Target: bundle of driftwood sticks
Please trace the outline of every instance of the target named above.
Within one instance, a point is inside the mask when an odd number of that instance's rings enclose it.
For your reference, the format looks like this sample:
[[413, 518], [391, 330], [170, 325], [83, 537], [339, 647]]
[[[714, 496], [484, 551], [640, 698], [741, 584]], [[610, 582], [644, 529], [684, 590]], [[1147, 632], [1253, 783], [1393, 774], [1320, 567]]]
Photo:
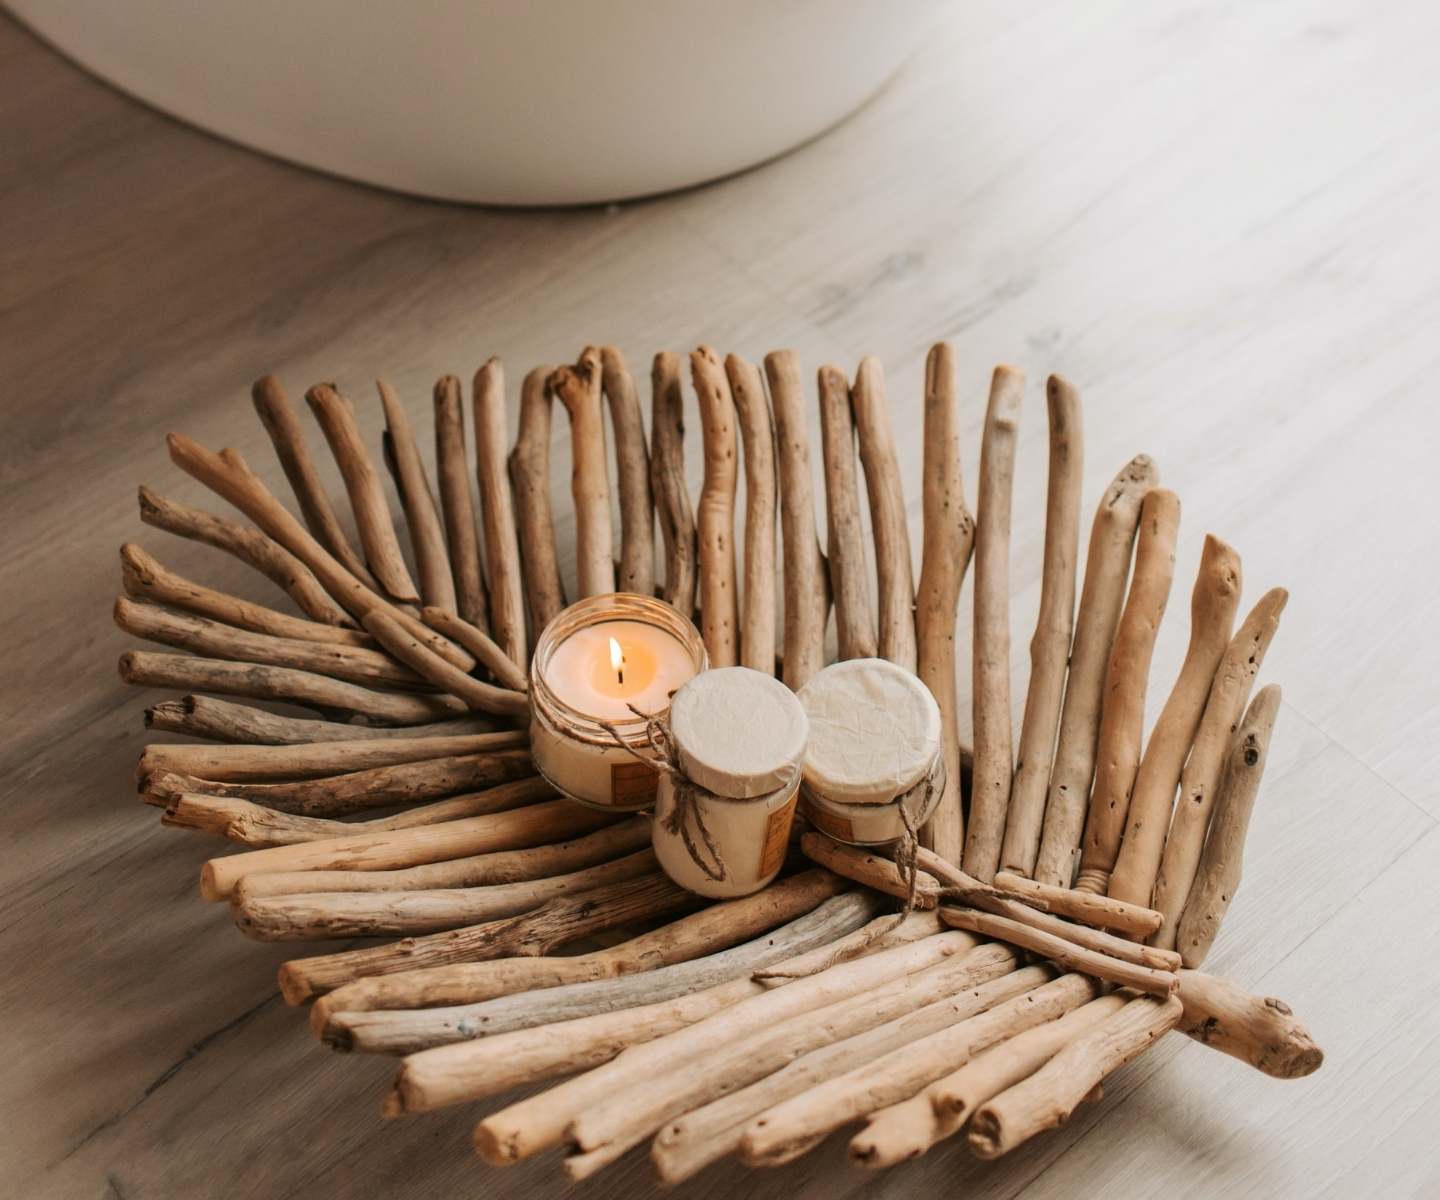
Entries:
[[[975, 1153], [992, 1158], [1066, 1118], [1108, 1075], [1173, 1028], [1282, 1079], [1313, 1072], [1322, 1053], [1286, 1005], [1198, 971], [1240, 880], [1243, 845], [1279, 703], [1275, 686], [1249, 696], [1286, 595], [1266, 593], [1236, 631], [1240, 558], [1210, 537], [1193, 591], [1190, 649], [1148, 742], [1141, 730], [1152, 649], [1171, 586], [1180, 505], [1144, 455], [1126, 464], [1099, 502], [1076, 608], [1082, 444], [1079, 396], [1059, 377], [1047, 382], [1050, 450], [1042, 594], [1017, 750], [1010, 721], [1008, 545], [1022, 374], [997, 368], [986, 410], [974, 520], [962, 489], [953, 354], [943, 343], [929, 353], [924, 394], [923, 536], [918, 585], [879, 362], [863, 359], [854, 381], [828, 365], [818, 373], [827, 538], [819, 545], [802, 372], [794, 353], [771, 353], [761, 368], [702, 346], [688, 361], [704, 446], [704, 479], [694, 508], [684, 472], [683, 362], [671, 353], [654, 357], [648, 445], [637, 390], [618, 350], [587, 348], [574, 366], [531, 370], [521, 387], [518, 437], [506, 460], [507, 399], [497, 359], [478, 370], [472, 390], [478, 513], [471, 493], [461, 382], [447, 375], [434, 388], [435, 481], [433, 488], [404, 406], [383, 382], [381, 456], [395, 482], [412, 553], [408, 562], [354, 406], [331, 384], [306, 393], [344, 482], [359, 548], [335, 512], [296, 412], [273, 376], [256, 383], [253, 398], [304, 519], [297, 519], [241, 457], [171, 434], [170, 457], [253, 523], [188, 507], [141, 488], [143, 521], [237, 555], [281, 587], [299, 611], [285, 612], [184, 579], [134, 544], [122, 547], [121, 628], [186, 653], [127, 652], [119, 665], [126, 681], [190, 693], [147, 710], [149, 727], [205, 740], [146, 747], [138, 787], [169, 823], [223, 836], [252, 849], [207, 863], [201, 889], [255, 939], [396, 939], [285, 963], [280, 983], [330, 1046], [405, 1056], [385, 1111], [396, 1116], [493, 1096], [552, 1077], [566, 1080], [489, 1115], [475, 1128], [478, 1153], [499, 1165], [567, 1144], [566, 1172], [581, 1179], [649, 1137], [659, 1175], [676, 1182], [729, 1152], [756, 1166], [787, 1162], [845, 1124], [867, 1121], [849, 1145], [857, 1165], [892, 1165], [965, 1128]], [[525, 731], [527, 650], [565, 601], [549, 501], [552, 402], [558, 397], [569, 418], [580, 596], [619, 590], [658, 594], [700, 623], [712, 665], [745, 664], [798, 687], [825, 662], [831, 607], [838, 657], [882, 656], [919, 673], [944, 713], [948, 790], [905, 863], [807, 832], [782, 878], [753, 897], [710, 904], [672, 884], [655, 865], [646, 818], [593, 811], [560, 798], [533, 772]], [[973, 752], [956, 730], [956, 600], [974, 552]], [[620, 537], [616, 558], [605, 412], [615, 447]], [[862, 474], [875, 546], [872, 591], [861, 516]], [[735, 505], [742, 460], [746, 503], [738, 562]], [[220, 695], [310, 709], [301, 718]], [[658, 513], [664, 570], [657, 580], [653, 527]]]

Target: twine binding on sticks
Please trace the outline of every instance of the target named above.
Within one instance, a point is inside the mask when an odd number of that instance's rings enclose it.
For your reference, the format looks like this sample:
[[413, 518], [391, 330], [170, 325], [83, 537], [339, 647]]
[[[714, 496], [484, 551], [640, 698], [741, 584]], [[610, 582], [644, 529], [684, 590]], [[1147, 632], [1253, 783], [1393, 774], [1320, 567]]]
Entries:
[[[646, 741], [653, 752], [653, 757], [643, 754], [630, 745], [612, 722], [600, 722], [620, 747], [634, 758], [656, 771], [670, 776], [674, 790], [674, 807], [662, 823], [667, 832], [680, 836], [690, 857], [708, 878], [717, 883], [728, 880], [728, 873], [723, 857], [701, 814], [698, 799], [701, 788], [684, 773], [667, 724], [662, 717], [642, 712], [633, 705], [627, 704], [629, 710], [645, 722]], [[700, 837], [710, 861], [703, 857], [691, 833], [692, 824]]]

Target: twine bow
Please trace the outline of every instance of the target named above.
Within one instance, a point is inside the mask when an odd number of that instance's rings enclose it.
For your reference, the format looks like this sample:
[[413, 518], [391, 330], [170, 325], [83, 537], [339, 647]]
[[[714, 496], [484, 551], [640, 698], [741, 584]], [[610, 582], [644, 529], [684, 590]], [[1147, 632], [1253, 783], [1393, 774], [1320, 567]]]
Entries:
[[[680, 837], [692, 860], [710, 880], [718, 883], [728, 880], [728, 872], [722, 855], [704, 820], [699, 803], [700, 787], [685, 775], [667, 725], [661, 717], [643, 712], [631, 704], [626, 704], [630, 711], [645, 722], [646, 741], [653, 752], [653, 757], [647, 756], [632, 747], [612, 722], [599, 722], [623, 750], [655, 771], [669, 776], [672, 782], [674, 801], [672, 809], [662, 822], [667, 832]], [[704, 857], [691, 833], [691, 825], [699, 836], [709, 860]]]

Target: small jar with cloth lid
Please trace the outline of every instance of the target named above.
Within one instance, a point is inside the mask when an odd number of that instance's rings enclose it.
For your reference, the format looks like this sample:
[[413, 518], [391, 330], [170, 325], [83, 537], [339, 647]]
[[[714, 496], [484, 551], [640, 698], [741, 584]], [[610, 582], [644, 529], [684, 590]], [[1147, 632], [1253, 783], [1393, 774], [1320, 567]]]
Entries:
[[653, 824], [653, 845], [659, 863], [670, 878], [690, 891], [711, 898], [739, 897], [758, 891], [774, 879], [785, 861], [809, 725], [796, 695], [776, 679], [746, 667], [726, 667], [704, 672], [685, 684], [673, 697], [667, 721], [652, 727], [652, 746], [659, 757], [660, 778]]
[[903, 839], [926, 822], [945, 788], [945, 772], [939, 707], [927, 687], [912, 673], [886, 660], [869, 658], [838, 662], [814, 674], [798, 694], [809, 721], [809, 738], [803, 762], [801, 811], [815, 828], [836, 840], [857, 845], [881, 845]]

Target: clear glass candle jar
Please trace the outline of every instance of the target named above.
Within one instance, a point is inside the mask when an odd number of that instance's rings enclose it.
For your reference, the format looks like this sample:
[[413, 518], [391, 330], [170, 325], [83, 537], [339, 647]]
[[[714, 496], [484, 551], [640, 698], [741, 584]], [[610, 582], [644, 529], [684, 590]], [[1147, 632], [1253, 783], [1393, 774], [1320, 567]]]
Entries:
[[588, 806], [618, 811], [638, 811], [654, 806], [659, 776], [615, 740], [617, 734], [631, 750], [648, 756], [647, 717], [665, 717], [673, 693], [708, 666], [703, 641], [696, 626], [663, 600], [632, 593], [614, 593], [584, 598], [557, 614], [537, 640], [530, 671], [531, 751], [538, 772], [562, 794]]

